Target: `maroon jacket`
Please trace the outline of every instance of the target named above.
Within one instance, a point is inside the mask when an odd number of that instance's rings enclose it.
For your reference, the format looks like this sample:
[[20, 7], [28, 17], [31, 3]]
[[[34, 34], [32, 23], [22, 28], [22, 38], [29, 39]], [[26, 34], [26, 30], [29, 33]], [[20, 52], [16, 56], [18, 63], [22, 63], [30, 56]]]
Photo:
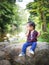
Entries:
[[31, 33], [30, 31], [27, 38], [27, 42], [37, 42], [37, 37], [38, 33], [35, 29], [34, 32], [32, 34], [32, 40], [31, 37]]

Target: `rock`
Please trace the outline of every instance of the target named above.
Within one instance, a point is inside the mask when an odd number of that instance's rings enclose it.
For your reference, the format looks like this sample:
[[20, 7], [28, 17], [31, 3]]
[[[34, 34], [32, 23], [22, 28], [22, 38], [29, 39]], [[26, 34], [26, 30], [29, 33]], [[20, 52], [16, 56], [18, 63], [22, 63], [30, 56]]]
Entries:
[[30, 55], [29, 51], [30, 47], [28, 47], [27, 51], [27, 55], [23, 57], [18, 57], [18, 56], [21, 51], [22, 45], [21, 44], [15, 45], [7, 46], [4, 50], [9, 53], [10, 57], [12, 61], [12, 64], [14, 65], [18, 64], [16, 65], [23, 65], [21, 64], [26, 65], [49, 65], [49, 45], [48, 44], [44, 42], [40, 43], [38, 41], [36, 51], [35, 50], [35, 55], [33, 57], [32, 54], [30, 58], [29, 55]]
[[7, 60], [0, 60], [0, 65], [11, 65], [9, 61]]
[[0, 60], [5, 58], [5, 52], [4, 51], [0, 51]]
[[[25, 57], [18, 57], [18, 55], [15, 56], [11, 55], [12, 57], [12, 59], [15, 63], [20, 63], [22, 65], [22, 64], [26, 65], [24, 64], [31, 65], [49, 65], [49, 49], [45, 49], [35, 52], [35, 56], [33, 56], [29, 57], [28, 55]], [[13, 51], [12, 50], [12, 52], [13, 52]], [[17, 51], [17, 53], [18, 53], [18, 52]], [[16, 53], [15, 52], [15, 54], [16, 54]], [[29, 54], [29, 53], [28, 52], [28, 54]], [[18, 64], [18, 65], [19, 65], [20, 64]]]
[[[12, 45], [8, 45], [8, 46], [6, 46], [4, 49], [2, 49], [3, 51], [0, 51], [1, 54], [0, 55], [1, 58], [2, 58], [2, 60], [0, 60], [0, 63], [2, 63], [2, 62], [4, 63], [3, 60], [5, 61], [5, 65], [6, 65], [6, 61], [8, 61], [10, 65], [49, 65], [49, 45], [46, 42], [42, 42], [41, 43], [39, 42], [37, 43], [37, 47], [35, 51], [35, 55], [33, 56], [33, 55], [30, 55], [29, 51], [30, 47], [27, 48], [26, 56], [23, 57], [20, 57], [18, 56], [21, 51], [22, 48], [22, 44], [12, 44]], [[0, 65], [4, 65], [4, 64], [0, 64]], [[3, 59], [2, 56], [3, 56]], [[4, 58], [5, 55], [5, 58]], [[5, 51], [3, 52], [3, 51]], [[2, 53], [1, 52], [2, 52]], [[3, 54], [3, 55], [2, 55]], [[10, 63], [11, 63], [11, 64]]]
[[5, 60], [10, 60], [10, 56], [8, 52], [2, 51], [0, 51], [0, 60], [7, 59]]
[[34, 58], [35, 64], [36, 65], [49, 65], [49, 49], [46, 49], [36, 52], [36, 54]]
[[0, 42], [0, 50], [4, 49], [5, 47], [9, 45], [9, 43], [7, 42]]

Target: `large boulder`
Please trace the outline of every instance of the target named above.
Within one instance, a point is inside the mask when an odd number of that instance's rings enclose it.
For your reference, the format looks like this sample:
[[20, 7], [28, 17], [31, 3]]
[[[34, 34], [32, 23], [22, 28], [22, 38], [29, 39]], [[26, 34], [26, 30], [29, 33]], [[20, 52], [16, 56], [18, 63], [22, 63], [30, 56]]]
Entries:
[[9, 61], [7, 60], [0, 60], [0, 65], [11, 65]]
[[35, 55], [33, 56], [34, 55], [30, 55], [29, 51], [30, 47], [28, 47], [26, 54], [26, 56], [22, 57], [20, 57], [18, 56], [21, 51], [22, 45], [23, 44], [13, 44], [9, 46], [8, 46], [3, 50], [10, 55], [9, 58], [10, 58], [10, 62], [12, 62], [12, 65], [23, 65], [21, 64], [26, 65], [49, 65], [49, 45], [45, 42], [40, 42], [42, 43], [38, 42], [37, 45], [36, 52], [35, 50]]
[[5, 47], [9, 45], [9, 42], [0, 42], [0, 50], [4, 49]]
[[0, 60], [4, 59], [5, 57], [5, 52], [4, 51], [0, 51]]

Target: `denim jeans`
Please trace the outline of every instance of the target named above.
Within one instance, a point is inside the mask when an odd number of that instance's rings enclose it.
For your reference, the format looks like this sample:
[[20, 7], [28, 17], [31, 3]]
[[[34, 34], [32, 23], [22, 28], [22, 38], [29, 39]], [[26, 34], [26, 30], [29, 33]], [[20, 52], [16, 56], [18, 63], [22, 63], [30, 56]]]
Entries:
[[37, 47], [37, 42], [28, 42], [24, 43], [24, 44], [22, 48], [22, 53], [26, 54], [26, 51], [27, 47], [31, 46], [30, 50], [35, 51], [36, 45]]

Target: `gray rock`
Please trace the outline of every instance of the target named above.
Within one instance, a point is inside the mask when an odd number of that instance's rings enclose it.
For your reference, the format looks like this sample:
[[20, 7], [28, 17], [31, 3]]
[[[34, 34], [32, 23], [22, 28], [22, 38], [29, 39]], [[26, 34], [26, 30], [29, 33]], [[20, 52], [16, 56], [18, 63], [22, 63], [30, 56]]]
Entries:
[[0, 51], [0, 60], [5, 58], [5, 52], [4, 51]]
[[11, 65], [9, 61], [7, 60], [0, 60], [0, 65]]
[[[27, 51], [27, 55], [24, 57], [18, 57], [18, 55], [20, 52], [21, 48], [20, 47], [18, 48], [14, 48], [16, 49], [12, 50], [10, 54], [11, 54], [12, 60], [16, 63], [18, 63], [18, 65], [20, 64], [20, 65], [24, 64], [25, 65], [49, 65], [49, 46], [48, 48], [49, 45], [45, 44], [41, 44], [43, 45], [37, 47], [35, 53], [35, 55], [33, 57], [31, 54], [31, 57], [28, 50], [31, 48], [28, 48]], [[41, 47], [41, 48], [40, 49], [40, 47]]]
[[[6, 60], [10, 61], [11, 65], [49, 65], [49, 45], [45, 42], [40, 42], [42, 43], [38, 42], [37, 45], [37, 47], [35, 51], [35, 55], [33, 56], [34, 55], [30, 55], [29, 51], [30, 47], [27, 48], [26, 56], [22, 57], [20, 57], [18, 56], [21, 51], [22, 45], [23, 44], [14, 44], [7, 46], [3, 49], [6, 54], [5, 53], [6, 57], [5, 60]], [[2, 56], [1, 54], [0, 56]], [[4, 55], [4, 54], [3, 53], [3, 55]], [[6, 64], [5, 63], [5, 65], [6, 65]]]
[[9, 43], [7, 42], [0, 42], [0, 50], [4, 49], [5, 47], [9, 45]]

